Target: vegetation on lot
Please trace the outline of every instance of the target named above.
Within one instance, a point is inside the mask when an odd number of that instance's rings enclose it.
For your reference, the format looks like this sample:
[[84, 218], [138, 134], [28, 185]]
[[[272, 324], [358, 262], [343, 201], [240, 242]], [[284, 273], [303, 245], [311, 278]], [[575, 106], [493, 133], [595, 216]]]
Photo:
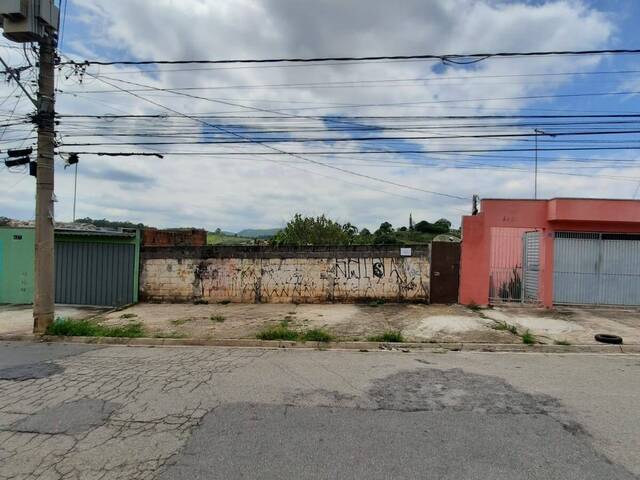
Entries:
[[381, 334], [369, 337], [368, 340], [372, 342], [385, 342], [390, 343], [405, 342], [401, 332], [398, 330], [390, 330]]
[[265, 327], [257, 334], [257, 338], [263, 340], [282, 340], [291, 341], [328, 342], [332, 341], [334, 337], [328, 332], [320, 328], [313, 329], [301, 332], [289, 328], [288, 324], [289, 324], [288, 320], [284, 320], [279, 325]]
[[497, 321], [490, 327], [496, 330], [503, 331], [507, 331], [515, 335], [519, 334], [518, 333], [517, 328], [515, 325], [509, 324], [506, 322]]
[[291, 329], [287, 326], [286, 321], [276, 326], [271, 326], [263, 328], [257, 335], [257, 338], [263, 340], [282, 340], [293, 341], [298, 340], [299, 333]]
[[48, 327], [46, 333], [47, 335], [66, 336], [80, 336], [103, 337], [125, 337], [130, 338], [141, 337], [145, 334], [141, 323], [136, 322], [121, 326], [117, 325], [112, 326], [86, 320], [79, 320], [58, 318], [55, 322]]
[[522, 341], [525, 344], [531, 345], [536, 343], [536, 339], [534, 335], [528, 330], [527, 330], [521, 335]]
[[328, 332], [322, 329], [312, 329], [305, 332], [301, 335], [301, 339], [305, 341], [325, 342], [329, 342], [333, 340], [333, 336]]
[[553, 342], [555, 343], [553, 344], [558, 345], [565, 346], [569, 346], [572, 344], [568, 341], [564, 340], [557, 340]]
[[211, 315], [209, 319], [213, 322], [221, 323], [225, 321], [225, 317], [221, 315]]

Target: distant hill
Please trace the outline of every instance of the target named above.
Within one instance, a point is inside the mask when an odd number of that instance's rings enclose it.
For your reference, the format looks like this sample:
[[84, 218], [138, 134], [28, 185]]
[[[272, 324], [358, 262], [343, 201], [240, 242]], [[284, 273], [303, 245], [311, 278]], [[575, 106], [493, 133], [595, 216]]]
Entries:
[[241, 237], [256, 238], [269, 238], [274, 236], [277, 232], [281, 230], [281, 228], [273, 228], [269, 229], [244, 229], [236, 234]]

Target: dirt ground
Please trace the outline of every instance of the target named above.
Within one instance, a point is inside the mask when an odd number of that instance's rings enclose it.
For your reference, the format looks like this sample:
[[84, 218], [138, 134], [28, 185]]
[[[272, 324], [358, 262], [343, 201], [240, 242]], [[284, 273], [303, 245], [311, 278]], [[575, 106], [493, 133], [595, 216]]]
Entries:
[[[151, 304], [141, 303], [120, 311], [106, 312], [103, 308], [56, 306], [56, 316], [72, 318], [92, 318], [110, 324], [142, 323], [147, 336], [177, 338], [233, 339], [255, 339], [258, 332], [267, 326], [279, 324], [284, 321], [293, 329], [301, 332], [316, 328], [323, 328], [339, 340], [364, 340], [388, 331], [400, 331], [407, 342], [522, 343], [521, 335], [528, 330], [533, 334], [537, 343], [552, 344], [563, 341], [575, 345], [595, 344], [595, 333], [608, 333], [622, 336], [625, 344], [640, 345], [640, 310], [621, 309], [567, 308], [547, 309], [517, 306], [503, 306], [486, 309], [471, 309], [458, 305], [390, 304], [221, 304], [205, 305], [183, 304]], [[0, 305], [0, 335], [18, 335], [31, 333], [33, 320], [30, 306], [14, 306]]]
[[[118, 324], [135, 321], [142, 322], [149, 336], [228, 339], [233, 338], [256, 338], [256, 334], [265, 327], [286, 321], [290, 328], [301, 331], [321, 327], [341, 340], [362, 340], [392, 330], [399, 330], [407, 341], [428, 342], [522, 343], [521, 335], [528, 330], [535, 336], [536, 342], [547, 344], [566, 342], [576, 345], [595, 344], [595, 333], [608, 333], [622, 336], [626, 344], [640, 344], [640, 314], [638, 310], [571, 308], [550, 310], [528, 307], [497, 307], [489, 309], [474, 310], [458, 305], [386, 304], [228, 304], [204, 305], [182, 304], [138, 304], [127, 309], [105, 315], [104, 319], [107, 323]], [[517, 334], [499, 327], [503, 325], [515, 327]]]

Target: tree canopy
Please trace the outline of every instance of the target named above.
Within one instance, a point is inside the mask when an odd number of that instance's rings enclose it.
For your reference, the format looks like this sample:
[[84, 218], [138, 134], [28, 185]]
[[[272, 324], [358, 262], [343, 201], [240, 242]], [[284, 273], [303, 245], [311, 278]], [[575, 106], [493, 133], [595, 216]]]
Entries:
[[353, 244], [372, 245], [396, 245], [428, 243], [438, 234], [451, 232], [451, 222], [443, 218], [431, 223], [424, 221], [418, 222], [413, 230], [403, 226], [395, 229], [390, 222], [382, 222], [377, 230], [372, 234], [368, 228], [359, 229], [349, 222], [342, 224], [323, 215], [315, 217], [308, 217], [297, 213], [286, 226], [272, 238], [271, 244], [279, 246], [328, 245], [349, 245]]

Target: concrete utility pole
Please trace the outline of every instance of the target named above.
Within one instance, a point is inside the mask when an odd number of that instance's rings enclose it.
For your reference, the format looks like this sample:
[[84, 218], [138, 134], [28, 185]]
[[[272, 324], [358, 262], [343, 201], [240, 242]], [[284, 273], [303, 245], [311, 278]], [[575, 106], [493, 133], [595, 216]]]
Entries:
[[40, 42], [40, 61], [37, 123], [38, 127], [37, 187], [36, 196], [35, 253], [35, 294], [33, 315], [34, 319], [34, 333], [39, 334], [44, 333], [54, 319], [54, 294], [55, 290], [54, 249], [54, 157], [55, 138], [54, 111], [55, 100], [54, 95], [54, 71], [55, 52], [54, 41], [50, 35]]
[[[36, 183], [35, 264], [35, 293], [33, 314], [34, 320], [34, 334], [44, 333], [54, 318], [54, 191], [55, 104], [54, 93], [54, 70], [56, 38], [59, 22], [59, 10], [52, 0], [2, 0], [0, 4], [0, 25], [6, 38], [16, 43], [27, 43], [38, 42], [40, 47], [38, 91], [36, 105], [37, 111], [34, 120], [38, 128]], [[20, 85], [19, 78], [10, 72], [15, 81]]]

